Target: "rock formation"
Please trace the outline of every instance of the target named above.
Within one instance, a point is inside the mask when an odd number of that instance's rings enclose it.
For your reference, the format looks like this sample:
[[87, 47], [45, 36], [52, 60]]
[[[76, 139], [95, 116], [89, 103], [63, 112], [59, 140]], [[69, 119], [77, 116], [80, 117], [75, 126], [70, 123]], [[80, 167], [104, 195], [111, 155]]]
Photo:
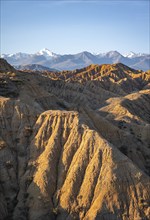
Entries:
[[104, 65], [91, 65], [80, 70], [57, 72], [35, 72], [17, 71], [4, 60], [0, 58], [0, 166], [0, 220], [56, 220], [95, 220], [148, 220], [150, 216], [150, 112], [150, 92], [149, 88], [150, 72], [145, 72], [134, 70], [122, 64]]

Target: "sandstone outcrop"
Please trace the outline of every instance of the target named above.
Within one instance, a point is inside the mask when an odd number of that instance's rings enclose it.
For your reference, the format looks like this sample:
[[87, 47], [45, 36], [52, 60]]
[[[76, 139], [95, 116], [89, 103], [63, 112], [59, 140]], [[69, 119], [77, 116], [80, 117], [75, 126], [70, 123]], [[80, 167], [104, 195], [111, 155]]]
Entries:
[[0, 219], [5, 220], [54, 220], [70, 220], [74, 219], [78, 220], [148, 220], [150, 216], [150, 120], [150, 92], [148, 88], [150, 76], [148, 72], [136, 71], [122, 64], [106, 65], [92, 65], [81, 70], [57, 72], [33, 72], [17, 71], [4, 60], [0, 58], [0, 166]]

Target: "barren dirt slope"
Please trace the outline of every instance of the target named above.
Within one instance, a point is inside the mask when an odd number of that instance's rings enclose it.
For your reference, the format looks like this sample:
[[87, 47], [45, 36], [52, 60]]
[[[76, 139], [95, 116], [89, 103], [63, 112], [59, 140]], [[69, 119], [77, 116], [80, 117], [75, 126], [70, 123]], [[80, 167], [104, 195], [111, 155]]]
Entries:
[[150, 123], [150, 113], [149, 72], [135, 71], [121, 64], [111, 65], [92, 65], [81, 70], [60, 73], [50, 72], [41, 73], [37, 72], [16, 72], [5, 60], [1, 59], [0, 64], [0, 168], [0, 219], [25, 220], [70, 220], [74, 219], [78, 220], [146, 220], [150, 219]]

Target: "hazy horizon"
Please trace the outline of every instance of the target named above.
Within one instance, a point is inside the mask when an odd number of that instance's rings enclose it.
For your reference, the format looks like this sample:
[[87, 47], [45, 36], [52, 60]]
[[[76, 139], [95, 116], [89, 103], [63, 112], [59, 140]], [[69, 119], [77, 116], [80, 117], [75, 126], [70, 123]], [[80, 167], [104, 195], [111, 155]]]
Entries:
[[74, 54], [86, 51], [93, 53], [103, 53], [115, 50], [122, 54], [132, 51], [136, 53], [150, 53], [149, 44], [149, 1], [89, 1], [85, 0], [61, 1], [20, 1], [6, 0], [8, 1], [1, 0], [1, 54], [7, 54], [20, 52], [29, 53], [35, 53], [43, 48], [47, 48], [51, 51], [58, 54]]
[[48, 50], [53, 53], [59, 55], [74, 55], [85, 52], [92, 53], [90, 54], [96, 55], [103, 54], [111, 52], [115, 52], [115, 51], [119, 53], [124, 56], [125, 55], [132, 53], [138, 54], [142, 53], [140, 54], [150, 54], [150, 53], [146, 53], [142, 52], [138, 51], [140, 52], [131, 51], [127, 51], [123, 53], [119, 52], [121, 51], [114, 50], [104, 51], [100, 51], [96, 53], [92, 51], [86, 51], [88, 50], [83, 51], [79, 51], [75, 53], [57, 53], [57, 51], [53, 51], [48, 48], [44, 47], [46, 48], [41, 48], [40, 50], [31, 52], [25, 51], [27, 52], [22, 51], [18, 51], [13, 53], [1, 53], [1, 55], [2, 55], [6, 54], [5, 55], [9, 54], [7, 55], [20, 53], [31, 54], [35, 54], [45, 49]]

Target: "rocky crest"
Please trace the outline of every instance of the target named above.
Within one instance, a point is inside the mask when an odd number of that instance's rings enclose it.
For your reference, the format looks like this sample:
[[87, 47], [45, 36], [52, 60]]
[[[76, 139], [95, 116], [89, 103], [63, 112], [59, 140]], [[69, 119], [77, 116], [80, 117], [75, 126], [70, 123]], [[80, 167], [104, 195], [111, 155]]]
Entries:
[[70, 220], [74, 219], [89, 220], [148, 220], [150, 216], [150, 135], [150, 92], [149, 88], [150, 82], [150, 72], [145, 72], [134, 70], [122, 64], [104, 65], [93, 65], [79, 70], [58, 72], [35, 72], [17, 71], [4, 60], [0, 58], [0, 174], [0, 219], [27, 220]]

